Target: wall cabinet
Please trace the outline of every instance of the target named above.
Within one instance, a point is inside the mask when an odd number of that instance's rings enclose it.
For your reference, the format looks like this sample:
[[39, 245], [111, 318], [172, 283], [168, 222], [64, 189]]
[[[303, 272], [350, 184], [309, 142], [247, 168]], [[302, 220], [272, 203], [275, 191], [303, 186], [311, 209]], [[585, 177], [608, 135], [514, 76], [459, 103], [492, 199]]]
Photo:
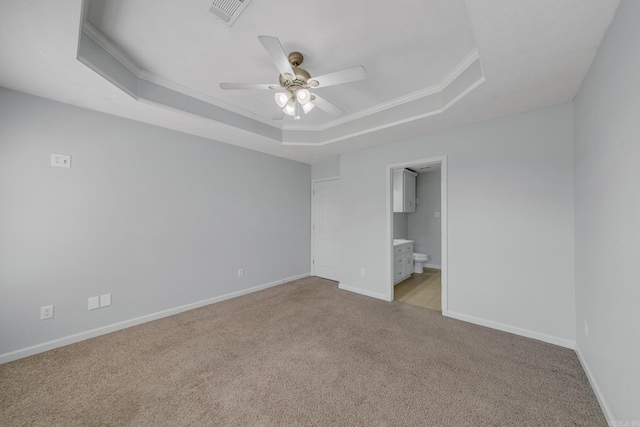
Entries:
[[394, 284], [395, 284], [411, 276], [413, 269], [413, 242], [394, 245]]
[[393, 212], [400, 213], [411, 213], [415, 212], [416, 184], [416, 178], [417, 174], [407, 169], [398, 169], [393, 171]]

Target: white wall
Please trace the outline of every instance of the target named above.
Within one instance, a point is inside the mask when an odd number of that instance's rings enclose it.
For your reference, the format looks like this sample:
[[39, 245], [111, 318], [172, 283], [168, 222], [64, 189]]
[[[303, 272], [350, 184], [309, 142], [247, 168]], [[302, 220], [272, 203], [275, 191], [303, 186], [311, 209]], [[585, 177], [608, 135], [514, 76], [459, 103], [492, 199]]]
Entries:
[[[310, 166], [220, 143], [7, 90], [0, 89], [0, 357], [24, 348], [191, 303], [232, 294], [310, 272]], [[95, 311], [87, 311], [87, 297], [112, 293], [113, 306]], [[72, 169], [50, 167], [50, 153], [72, 154]], [[55, 304], [55, 319], [39, 321], [41, 305]], [[237, 278], [237, 269], [244, 268], [244, 278]]]
[[[448, 305], [449, 315], [572, 347], [575, 335], [573, 218], [573, 147], [572, 105], [563, 105], [345, 154], [341, 158], [342, 218], [342, 268], [341, 287], [384, 299], [390, 298], [391, 256], [387, 233], [387, 165], [447, 155], [448, 164]], [[366, 268], [367, 277], [360, 277], [360, 268]]]
[[441, 186], [440, 171], [418, 174], [416, 182], [416, 196], [418, 200], [415, 213], [407, 214], [408, 218], [408, 238], [414, 241], [414, 252], [424, 253], [429, 255], [429, 259], [426, 265], [440, 267], [441, 265], [441, 217], [436, 217], [434, 213], [441, 212]]
[[[640, 425], [640, 277], [638, 270], [638, 257], [640, 253], [640, 59], [638, 47], [640, 36], [640, 2], [625, 0], [621, 4], [616, 17], [609, 29], [575, 100], [575, 178], [576, 301], [577, 349], [601, 399], [602, 406], [610, 421], [619, 420], [621, 425], [632, 420]], [[584, 320], [588, 321], [588, 339], [584, 333]]]

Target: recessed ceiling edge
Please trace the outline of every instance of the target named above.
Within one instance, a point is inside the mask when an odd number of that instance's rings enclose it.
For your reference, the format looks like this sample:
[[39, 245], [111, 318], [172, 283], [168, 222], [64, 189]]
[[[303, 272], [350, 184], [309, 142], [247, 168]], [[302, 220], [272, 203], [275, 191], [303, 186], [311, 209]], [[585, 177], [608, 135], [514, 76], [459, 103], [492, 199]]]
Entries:
[[[278, 141], [284, 145], [319, 146], [341, 141], [356, 136], [388, 128], [441, 113], [485, 81], [477, 48], [468, 54], [440, 83], [379, 105], [319, 126], [296, 127], [284, 128], [275, 126], [265, 119], [250, 116], [248, 112], [216, 102], [206, 95], [156, 77], [142, 70], [116, 48], [89, 23], [85, 22], [80, 33], [77, 56], [78, 60], [119, 88], [141, 102], [145, 100], [157, 105], [163, 104], [172, 110], [198, 116]], [[149, 94], [153, 95], [157, 99], [148, 99]]]

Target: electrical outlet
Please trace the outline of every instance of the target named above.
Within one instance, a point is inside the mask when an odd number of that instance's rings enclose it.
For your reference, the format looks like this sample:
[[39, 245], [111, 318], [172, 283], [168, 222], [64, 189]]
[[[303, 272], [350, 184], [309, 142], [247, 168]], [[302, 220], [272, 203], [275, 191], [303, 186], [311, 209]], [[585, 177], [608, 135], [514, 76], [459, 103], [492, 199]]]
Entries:
[[365, 275], [365, 269], [363, 268], [361, 268], [360, 273], [361, 277], [364, 277]]
[[100, 308], [100, 297], [98, 296], [94, 296], [96, 297], [92, 297], [88, 298], [88, 310], [94, 310]]
[[589, 338], [588, 337], [588, 323], [586, 319], [584, 321], [584, 331], [585, 337]]
[[42, 320], [49, 319], [54, 317], [54, 305], [47, 305], [49, 306], [45, 306], [41, 307], [41, 311], [40, 318]]
[[242, 268], [240, 269], [238, 269], [238, 277], [242, 277], [244, 276], [244, 272]]
[[67, 168], [70, 168], [71, 155], [58, 154], [52, 153], [51, 156], [51, 166]]

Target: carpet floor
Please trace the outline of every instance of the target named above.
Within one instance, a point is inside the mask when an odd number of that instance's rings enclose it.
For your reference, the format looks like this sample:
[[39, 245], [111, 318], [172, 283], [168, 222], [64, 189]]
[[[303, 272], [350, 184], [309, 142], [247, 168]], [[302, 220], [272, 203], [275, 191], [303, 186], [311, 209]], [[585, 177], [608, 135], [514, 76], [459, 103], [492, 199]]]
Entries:
[[261, 291], [0, 365], [0, 425], [5, 426], [188, 426], [238, 425], [243, 426], [306, 425], [471, 426], [607, 426], [604, 418], [574, 351], [444, 317], [438, 313], [398, 302], [390, 303], [339, 290], [334, 282], [316, 278], [307, 278]]

